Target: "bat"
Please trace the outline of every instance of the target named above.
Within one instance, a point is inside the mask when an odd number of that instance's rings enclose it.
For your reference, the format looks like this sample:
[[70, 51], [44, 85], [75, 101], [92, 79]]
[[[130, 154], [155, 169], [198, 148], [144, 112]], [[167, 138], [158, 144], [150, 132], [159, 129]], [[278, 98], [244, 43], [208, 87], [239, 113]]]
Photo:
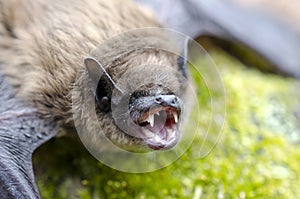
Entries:
[[[128, 1], [58, 1], [17, 1], [0, 0], [0, 20], [2, 25], [0, 31], [1, 96], [0, 115], [1, 128], [0, 133], [1, 150], [0, 157], [0, 187], [1, 198], [40, 198], [35, 184], [31, 161], [31, 155], [36, 148], [60, 132], [74, 125], [71, 107], [79, 110], [85, 95], [92, 94], [97, 105], [97, 116], [103, 130], [112, 142], [131, 151], [164, 150], [174, 147], [180, 136], [176, 126], [180, 116], [185, 93], [185, 82], [187, 75], [185, 56], [175, 56], [161, 50], [151, 51], [145, 50], [128, 52], [129, 47], [142, 45], [138, 42], [149, 36], [148, 42], [157, 40], [157, 42], [145, 44], [161, 49], [163, 41], [167, 41], [168, 45], [173, 45], [164, 34], [142, 35], [137, 39], [130, 35], [114, 45], [105, 46], [103, 51], [95, 50], [98, 44], [121, 32], [143, 27], [163, 27], [159, 24], [173, 28], [194, 37], [201, 35], [208, 35], [232, 41], [242, 42], [274, 63], [275, 70], [285, 74], [299, 77], [298, 58], [293, 52], [299, 52], [299, 41], [297, 35], [288, 30], [281, 29], [280, 33], [273, 32], [275, 40], [276, 51], [270, 51], [269, 47], [258, 42], [260, 38], [249, 36], [249, 28], [254, 26], [263, 33], [269, 29], [256, 23], [257, 19], [252, 19], [252, 13], [242, 12], [232, 4], [226, 4], [216, 0], [209, 3], [198, 1], [177, 1], [173, 9], [167, 9], [171, 1], [165, 1], [160, 7], [157, 1], [138, 1], [153, 8], [162, 7], [156, 10], [156, 19], [147, 12]], [[128, 69], [140, 64], [165, 65], [170, 67], [134, 68], [139, 77], [133, 75], [123, 79], [123, 84], [117, 81]], [[122, 102], [124, 97], [130, 104], [124, 109], [120, 109], [122, 117], [114, 121], [111, 117], [112, 108]], [[126, 89], [126, 83], [138, 84], [142, 78], [153, 77], [154, 84], [141, 85], [128, 93]], [[155, 117], [159, 117], [167, 123], [160, 133], [155, 132]], [[236, 15], [250, 22], [250, 26], [242, 25], [237, 31]], [[91, 132], [95, 131], [97, 121], [88, 121], [87, 113], [78, 116], [86, 122], [91, 123]], [[137, 138], [133, 135], [122, 132], [114, 123], [120, 123], [124, 130], [144, 135]], [[278, 25], [259, 14], [258, 18], [278, 30]], [[289, 49], [288, 57], [279, 60], [277, 55]], [[97, 137], [87, 134], [85, 139], [97, 141]], [[223, 20], [221, 14], [230, 15], [232, 20]], [[277, 37], [282, 34], [289, 36], [284, 40]], [[183, 54], [187, 54], [187, 46], [182, 46]], [[215, 12], [216, 5], [222, 12]], [[73, 84], [78, 85], [78, 90], [73, 88]], [[75, 98], [70, 97], [71, 90], [74, 94]], [[89, 85], [82, 89], [79, 85]], [[177, 21], [178, 15], [182, 19]]]
[[[85, 132], [84, 139], [96, 148], [101, 145], [103, 135], [99, 133], [100, 129], [111, 142], [129, 151], [142, 152], [152, 150], [166, 150], [175, 146], [180, 137], [179, 126], [187, 77], [186, 62], [180, 55], [170, 53], [168, 49], [178, 49], [179, 54], [185, 48], [175, 44], [164, 32], [154, 32], [147, 29], [143, 32], [124, 33], [121, 37], [109, 42], [113, 36], [134, 29], [149, 27], [160, 27], [159, 23], [151, 16], [130, 1], [117, 0], [113, 1], [30, 1], [10, 1], [2, 0], [1, 5], [1, 18], [2, 25], [0, 41], [1, 45], [1, 73], [6, 82], [12, 86], [6, 90], [13, 94], [6, 93], [11, 101], [12, 107], [7, 111], [3, 109], [1, 121], [4, 125], [1, 141], [3, 148], [1, 156], [1, 198], [39, 198], [32, 171], [31, 156], [35, 148], [62, 131], [67, 131], [73, 127], [70, 133], [74, 133], [74, 120], [88, 125], [86, 129], [78, 129]], [[98, 106], [88, 106], [88, 111], [82, 110], [83, 104], [93, 104], [94, 100]], [[89, 117], [92, 110], [96, 111], [96, 118]], [[117, 116], [113, 117], [115, 107], [120, 107], [117, 111]], [[73, 116], [73, 110], [79, 110], [77, 115]], [[11, 122], [17, 126], [10, 126]], [[92, 96], [91, 101], [87, 96]]]

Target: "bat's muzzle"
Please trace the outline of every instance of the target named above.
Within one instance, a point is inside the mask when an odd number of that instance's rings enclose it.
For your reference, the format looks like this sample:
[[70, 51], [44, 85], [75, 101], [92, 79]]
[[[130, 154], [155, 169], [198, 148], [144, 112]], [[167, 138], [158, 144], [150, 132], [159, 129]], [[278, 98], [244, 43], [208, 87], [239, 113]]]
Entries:
[[155, 150], [161, 150], [168, 149], [172, 147], [178, 142], [180, 135], [178, 130], [178, 126], [180, 118], [182, 107], [182, 103], [180, 99], [176, 95], [170, 94], [172, 95], [162, 95], [142, 97], [138, 99], [131, 105], [131, 109], [130, 113], [131, 117], [135, 124], [139, 125], [138, 131], [141, 139], [151, 148]]

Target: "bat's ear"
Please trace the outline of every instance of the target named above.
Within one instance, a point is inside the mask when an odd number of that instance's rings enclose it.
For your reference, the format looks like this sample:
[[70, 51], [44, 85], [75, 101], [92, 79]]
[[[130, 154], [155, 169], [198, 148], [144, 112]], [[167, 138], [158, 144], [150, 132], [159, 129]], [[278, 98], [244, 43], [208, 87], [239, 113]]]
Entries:
[[117, 86], [116, 84], [111, 77], [107, 72], [103, 66], [95, 59], [91, 57], [89, 57], [84, 59], [84, 64], [86, 68], [88, 73], [88, 77], [90, 78], [90, 83], [89, 85], [92, 91], [101, 110], [106, 112], [110, 111], [110, 107], [112, 92], [114, 88], [118, 92], [123, 93]]
[[179, 71], [183, 76], [184, 77], [187, 79], [188, 77], [188, 70], [187, 66], [188, 58], [188, 51], [190, 38], [188, 37], [186, 37], [183, 44], [183, 49], [181, 54], [182, 55], [178, 57], [177, 62]]

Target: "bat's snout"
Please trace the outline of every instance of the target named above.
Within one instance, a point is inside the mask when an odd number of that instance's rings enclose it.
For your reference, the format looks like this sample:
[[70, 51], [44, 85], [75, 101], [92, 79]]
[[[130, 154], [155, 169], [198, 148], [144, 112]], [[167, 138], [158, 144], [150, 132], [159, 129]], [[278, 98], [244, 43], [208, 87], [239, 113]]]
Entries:
[[163, 106], [168, 106], [172, 107], [176, 109], [181, 109], [181, 106], [180, 101], [178, 97], [174, 95], [159, 95], [155, 97], [155, 103], [160, 105]]

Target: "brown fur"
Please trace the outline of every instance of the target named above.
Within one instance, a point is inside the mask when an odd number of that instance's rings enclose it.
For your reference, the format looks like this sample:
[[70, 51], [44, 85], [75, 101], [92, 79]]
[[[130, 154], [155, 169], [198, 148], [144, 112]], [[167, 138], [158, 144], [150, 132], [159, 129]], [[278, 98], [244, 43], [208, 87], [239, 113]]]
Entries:
[[[73, 99], [76, 109], [89, 91], [85, 88], [81, 91], [73, 89], [77, 75], [79, 74], [78, 83], [84, 85], [86, 80], [86, 75], [83, 65], [83, 59], [88, 56], [99, 44], [115, 35], [128, 30], [146, 27], [158, 27], [159, 25], [150, 14], [130, 1], [120, 0], [38, 0], [0, 0], [0, 20], [2, 27], [0, 25], [0, 61], [2, 73], [5, 73], [9, 81], [15, 86], [17, 95], [35, 104], [46, 119], [54, 119], [64, 128], [73, 125], [72, 106], [72, 91], [74, 91], [75, 100]], [[131, 65], [151, 64], [161, 64], [176, 65], [176, 60], [162, 51], [133, 52], [127, 57], [118, 62], [109, 62], [118, 54], [119, 46], [108, 50], [107, 54], [97, 54], [97, 51], [93, 52], [94, 56], [105, 66], [114, 79], [118, 79]], [[115, 134], [118, 130], [109, 116], [99, 113], [98, 118], [102, 122], [101, 127], [107, 128], [107, 133], [118, 137], [114, 140], [123, 140], [125, 145], [128, 140], [124, 139], [127, 135]], [[153, 79], [162, 79], [173, 86], [172, 90], [179, 90], [180, 86], [176, 75], [159, 77], [159, 74], [171, 74], [164, 69], [147, 69], [149, 73], [156, 74]], [[122, 44], [125, 50], [127, 45], [135, 45], [129, 42]], [[83, 114], [78, 119], [82, 120], [87, 117]], [[92, 124], [90, 128], [96, 128]]]

